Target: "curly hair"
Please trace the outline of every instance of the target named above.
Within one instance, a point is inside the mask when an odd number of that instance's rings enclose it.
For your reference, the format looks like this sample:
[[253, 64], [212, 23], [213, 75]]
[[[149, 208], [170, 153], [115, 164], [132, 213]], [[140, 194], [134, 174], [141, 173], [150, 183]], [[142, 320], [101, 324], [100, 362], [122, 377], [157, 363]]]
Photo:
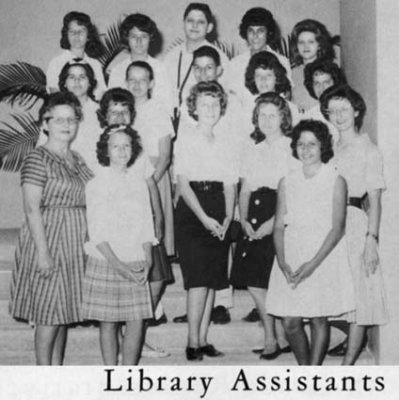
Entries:
[[127, 164], [127, 168], [134, 164], [138, 157], [141, 153], [143, 149], [142, 147], [141, 140], [136, 130], [127, 125], [112, 125], [107, 127], [101, 135], [97, 144], [97, 148], [96, 152], [99, 163], [103, 166], [110, 166], [110, 159], [108, 153], [108, 141], [111, 135], [117, 132], [123, 132], [130, 138], [132, 151], [132, 155]]
[[328, 107], [330, 100], [339, 100], [346, 99], [350, 103], [353, 108], [359, 114], [355, 118], [355, 128], [359, 131], [362, 126], [364, 117], [367, 109], [366, 104], [362, 96], [348, 85], [334, 85], [323, 92], [323, 93], [320, 99], [320, 107], [321, 111], [326, 119], [329, 120], [330, 118], [328, 110]]
[[185, 20], [189, 13], [194, 10], [199, 11], [203, 13], [208, 23], [209, 24], [214, 22], [213, 16], [211, 11], [209, 5], [205, 3], [193, 2], [195, 3], [190, 3], [186, 8], [183, 15], [183, 20]]
[[93, 100], [95, 100], [94, 95], [94, 91], [97, 85], [97, 81], [93, 70], [91, 66], [87, 63], [81, 62], [75, 62], [73, 63], [66, 63], [59, 74], [59, 78], [58, 85], [61, 92], [67, 92], [68, 90], [65, 85], [68, 78], [70, 68], [75, 67], [80, 67], [84, 69], [87, 77], [89, 81], [89, 87], [87, 91], [87, 95]]
[[305, 19], [305, 20], [298, 22], [294, 27], [291, 34], [291, 37], [293, 45], [293, 55], [292, 60], [295, 65], [301, 65], [303, 62], [302, 58], [299, 53], [297, 45], [299, 37], [302, 32], [311, 32], [315, 34], [316, 41], [318, 42], [319, 48], [317, 54], [317, 58], [327, 59], [328, 60], [333, 61], [335, 57], [335, 52], [333, 47], [332, 40], [331, 36], [325, 25], [316, 20], [310, 19]]
[[[39, 111], [38, 124], [42, 125], [44, 121], [48, 120], [49, 114], [54, 107], [65, 105], [70, 106], [74, 110], [75, 116], [78, 121], [81, 121], [83, 117], [81, 104], [78, 99], [73, 93], [69, 92], [57, 92], [48, 94], [45, 98], [43, 103]], [[43, 132], [48, 136], [48, 131], [43, 128]]]
[[198, 97], [201, 95], [208, 95], [219, 99], [221, 108], [221, 117], [225, 114], [227, 106], [227, 95], [220, 84], [215, 81], [211, 81], [207, 82], [200, 82], [193, 86], [190, 91], [190, 95], [188, 96], [187, 101], [188, 112], [191, 117], [197, 121], [198, 117], [196, 113], [197, 103]]
[[247, 34], [249, 27], [254, 26], [262, 26], [266, 28], [267, 33], [267, 37], [266, 41], [269, 46], [275, 50], [278, 42], [280, 38], [280, 30], [277, 23], [274, 18], [270, 11], [262, 7], [255, 7], [248, 10], [244, 15], [239, 26], [239, 33], [241, 37], [245, 40], [247, 40]]
[[265, 70], [270, 70], [274, 72], [276, 78], [276, 82], [275, 86], [274, 91], [280, 94], [283, 93], [290, 93], [291, 87], [290, 81], [288, 79], [286, 70], [273, 53], [265, 51], [261, 51], [253, 55], [250, 60], [245, 73], [245, 85], [252, 94], [259, 94], [255, 81], [255, 71], [259, 68]]
[[307, 119], [299, 122], [293, 129], [291, 137], [292, 137], [291, 147], [293, 156], [298, 159], [297, 148], [297, 144], [301, 136], [302, 132], [308, 131], [312, 132], [318, 141], [320, 142], [321, 160], [324, 163], [326, 163], [334, 156], [332, 140], [332, 137], [326, 124], [322, 122], [317, 120]]
[[290, 109], [288, 104], [286, 100], [277, 93], [273, 92], [268, 92], [261, 95], [257, 97], [254, 108], [252, 116], [252, 122], [255, 128], [253, 132], [250, 134], [250, 138], [257, 143], [262, 142], [266, 137], [259, 127], [258, 120], [260, 107], [264, 104], [273, 104], [278, 110], [280, 115], [281, 121], [280, 128], [282, 132], [285, 136], [290, 136], [292, 128], [292, 118]]
[[117, 87], [107, 90], [102, 97], [97, 112], [97, 116], [101, 127], [103, 128], [108, 125], [107, 120], [107, 113], [111, 102], [121, 104], [128, 107], [131, 117], [131, 124], [134, 120], [136, 115], [135, 107], [135, 103], [133, 95], [128, 90]]
[[138, 13], [127, 15], [123, 21], [120, 27], [121, 44], [128, 48], [129, 48], [129, 34], [132, 29], [136, 28], [141, 31], [147, 33], [150, 37], [150, 43], [154, 42], [158, 38], [159, 32], [156, 24], [151, 18], [146, 15]]
[[335, 63], [330, 60], [324, 59], [320, 59], [306, 65], [304, 71], [304, 84], [306, 88], [309, 93], [313, 98], [317, 99], [316, 95], [313, 88], [313, 78], [316, 73], [322, 73], [330, 75], [335, 85], [343, 85], [347, 83], [345, 75], [343, 70]]
[[87, 14], [75, 11], [72, 11], [65, 15], [63, 21], [63, 26], [61, 30], [61, 34], [60, 45], [62, 49], [70, 49], [70, 44], [68, 38], [69, 25], [73, 20], [79, 25], [85, 26], [88, 32], [87, 41], [85, 48], [85, 52], [89, 57], [98, 58], [103, 54], [104, 48], [99, 36], [96, 26], [92, 23], [90, 18]]

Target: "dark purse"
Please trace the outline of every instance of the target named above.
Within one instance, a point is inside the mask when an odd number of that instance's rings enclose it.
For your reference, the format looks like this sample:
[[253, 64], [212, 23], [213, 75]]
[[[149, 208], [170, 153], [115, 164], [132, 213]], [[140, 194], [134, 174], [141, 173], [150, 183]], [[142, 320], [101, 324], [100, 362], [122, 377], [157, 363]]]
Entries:
[[162, 242], [153, 246], [152, 249], [153, 265], [150, 272], [149, 277], [149, 282], [163, 281], [168, 284], [175, 282], [170, 262], [169, 261], [164, 244]]

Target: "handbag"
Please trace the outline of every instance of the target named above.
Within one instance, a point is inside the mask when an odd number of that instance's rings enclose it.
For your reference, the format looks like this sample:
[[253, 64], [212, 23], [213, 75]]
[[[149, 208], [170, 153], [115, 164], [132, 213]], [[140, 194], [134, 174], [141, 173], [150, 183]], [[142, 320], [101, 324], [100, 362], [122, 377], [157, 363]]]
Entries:
[[149, 282], [163, 281], [168, 284], [172, 283], [175, 281], [172, 270], [164, 244], [162, 242], [152, 247], [152, 252], [153, 264], [148, 278]]

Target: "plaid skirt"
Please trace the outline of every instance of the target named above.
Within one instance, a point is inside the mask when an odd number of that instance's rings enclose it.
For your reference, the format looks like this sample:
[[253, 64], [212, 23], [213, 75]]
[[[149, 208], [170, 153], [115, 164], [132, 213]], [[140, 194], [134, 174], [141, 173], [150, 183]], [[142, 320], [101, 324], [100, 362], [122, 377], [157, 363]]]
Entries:
[[136, 320], [151, 318], [153, 315], [150, 291], [148, 282], [144, 285], [139, 285], [122, 277], [106, 261], [89, 256], [87, 263], [85, 276], [83, 282], [83, 292], [82, 313], [84, 318], [90, 320], [95, 320], [107, 322], [116, 322]]

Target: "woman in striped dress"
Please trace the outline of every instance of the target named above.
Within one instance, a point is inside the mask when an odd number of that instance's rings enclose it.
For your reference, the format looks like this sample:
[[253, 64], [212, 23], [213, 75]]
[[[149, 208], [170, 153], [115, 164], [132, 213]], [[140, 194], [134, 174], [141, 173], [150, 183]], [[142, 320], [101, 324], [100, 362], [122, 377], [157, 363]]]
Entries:
[[82, 293], [81, 287], [84, 271], [84, 243], [87, 234], [85, 208], [85, 184], [93, 175], [80, 155], [69, 148], [75, 137], [82, 114], [79, 100], [72, 93], [55, 93], [48, 96], [39, 113], [39, 118], [48, 137], [47, 142], [34, 150], [25, 158], [21, 172], [21, 179], [26, 220], [21, 230], [16, 251], [16, 265], [12, 277], [10, 312], [14, 318], [31, 321], [35, 324], [35, 345], [36, 361], [38, 365], [62, 364], [66, 341], [67, 324], [83, 321], [80, 309]]

